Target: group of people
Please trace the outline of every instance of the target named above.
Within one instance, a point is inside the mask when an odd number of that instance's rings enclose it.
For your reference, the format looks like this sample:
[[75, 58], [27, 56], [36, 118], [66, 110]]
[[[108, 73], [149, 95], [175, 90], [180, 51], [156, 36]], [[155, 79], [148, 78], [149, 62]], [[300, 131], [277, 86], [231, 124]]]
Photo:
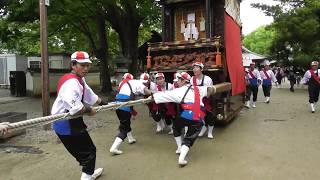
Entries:
[[[270, 103], [270, 99], [272, 86], [272, 82], [276, 84], [281, 83], [282, 78], [278, 74], [282, 74], [281, 69], [278, 70], [275, 75], [273, 71], [270, 68], [270, 63], [267, 61], [261, 71], [255, 68], [255, 64], [254, 62], [250, 64], [250, 68], [245, 68], [246, 92], [246, 98], [245, 107], [249, 108], [251, 107], [255, 108], [256, 104], [259, 86], [262, 85], [263, 92], [265, 97], [265, 103]], [[302, 83], [308, 86], [309, 100], [311, 112], [313, 113], [315, 112], [316, 104], [319, 98], [320, 84], [320, 73], [318, 69], [319, 67], [319, 61], [312, 61], [310, 70], [306, 71], [302, 79], [301, 78]], [[292, 69], [288, 71], [287, 75], [290, 82], [290, 91], [294, 91], [293, 87], [296, 82], [301, 80], [292, 74], [294, 73], [293, 68], [289, 68]], [[251, 96], [253, 96], [251, 104], [250, 102]]]
[[[255, 68], [255, 64], [253, 61], [250, 65], [250, 68], [245, 68], [246, 91], [245, 100], [246, 98], [245, 106], [248, 108], [252, 107], [255, 108], [256, 106], [257, 97], [258, 93], [259, 86], [262, 85], [263, 92], [265, 97], [265, 103], [270, 103], [271, 91], [272, 87], [272, 83], [276, 83], [277, 85], [277, 80], [274, 73], [270, 68], [270, 62], [266, 62], [262, 70], [260, 72], [259, 70]], [[252, 101], [250, 104], [251, 97], [252, 95]]]
[[[134, 79], [133, 75], [129, 73], [124, 74], [123, 78], [119, 85], [117, 94], [115, 98], [117, 102], [123, 102], [134, 100], [135, 96], [142, 95], [152, 98], [154, 102], [148, 104], [150, 114], [156, 125], [156, 133], [163, 131], [166, 125], [169, 130], [168, 134], [173, 134], [177, 147], [175, 153], [179, 154], [178, 163], [180, 166], [184, 166], [188, 163], [185, 158], [196, 140], [199, 136], [203, 136], [206, 132], [209, 139], [213, 139], [214, 120], [211, 95], [213, 90], [212, 86], [213, 82], [211, 78], [203, 74], [204, 65], [200, 62], [192, 63], [194, 76], [192, 77], [186, 72], [178, 72], [174, 74], [174, 79], [172, 83], [166, 82], [165, 74], [158, 72], [155, 76], [155, 82], [151, 81], [150, 75], [146, 73], [141, 74], [139, 79]], [[93, 180], [100, 176], [103, 172], [103, 168], [95, 168], [96, 156], [96, 148], [90, 136], [87, 131], [83, 118], [83, 114], [95, 115], [96, 112], [91, 108], [95, 105], [106, 105], [108, 103], [97, 96], [87, 84], [84, 77], [87, 75], [91, 62], [88, 53], [81, 51], [77, 51], [71, 55], [71, 65], [72, 71], [62, 76], [58, 84], [57, 93], [57, 97], [52, 107], [51, 114], [69, 113], [78, 117], [73, 119], [63, 119], [53, 123], [53, 129], [69, 153], [78, 161], [82, 168], [81, 180]], [[259, 85], [262, 85], [263, 92], [265, 97], [265, 103], [269, 103], [272, 86], [272, 82], [277, 84], [277, 79], [270, 67], [270, 63], [267, 61], [261, 71], [256, 70], [254, 62], [250, 64], [250, 68], [246, 68], [245, 80], [247, 84], [246, 89], [246, 107], [256, 107], [256, 104]], [[132, 132], [131, 123], [131, 119], [138, 114], [133, 107], [124, 106], [116, 110], [116, 114], [119, 120], [119, 132], [109, 150], [113, 155], [119, 155], [123, 153], [119, 148], [126, 138], [131, 145], [136, 142]], [[318, 69], [319, 64], [316, 60], [311, 63], [311, 69], [306, 72], [303, 78], [303, 83], [308, 85], [309, 101], [312, 113], [315, 113], [315, 106], [318, 100], [320, 88], [320, 73]], [[2, 128], [1, 135], [7, 132], [7, 128]], [[7, 124], [1, 123], [0, 127], [7, 127]], [[251, 95], [253, 96], [252, 103], [250, 103]]]
[[[166, 83], [164, 74], [160, 72], [155, 75], [156, 82], [150, 82], [150, 75], [146, 73], [141, 74], [140, 79], [135, 79], [130, 73], [126, 73], [119, 85], [117, 94], [115, 98], [117, 102], [124, 102], [132, 100], [138, 95], [142, 95], [153, 98], [154, 102], [148, 105], [150, 113], [156, 124], [156, 132], [162, 132], [166, 124], [169, 129], [169, 134], [173, 134], [177, 147], [175, 153], [179, 154], [178, 163], [181, 167], [187, 164], [185, 157], [197, 138], [204, 135], [208, 130], [208, 138], [212, 139], [214, 126], [212, 109], [210, 96], [214, 90], [212, 87], [212, 79], [202, 73], [204, 66], [201, 62], [195, 62], [193, 65], [194, 76], [192, 77], [186, 72], [177, 72], [174, 76], [174, 83]], [[71, 65], [72, 69], [71, 73], [65, 74], [59, 81], [57, 92], [57, 97], [53, 105], [51, 113], [56, 114], [64, 113], [68, 112], [72, 115], [78, 115], [78, 118], [60, 120], [53, 123], [53, 128], [59, 138], [69, 153], [78, 161], [82, 168], [81, 180], [93, 180], [100, 176], [103, 172], [103, 168], [99, 168], [95, 169], [96, 153], [96, 148], [90, 136], [87, 131], [82, 115], [86, 113], [93, 116], [96, 112], [91, 108], [95, 105], [104, 105], [108, 103], [99, 98], [86, 83], [84, 76], [88, 73], [91, 62], [87, 53], [82, 51], [77, 51], [71, 55]], [[136, 142], [132, 132], [131, 123], [131, 119], [138, 114], [133, 107], [124, 106], [116, 110], [116, 114], [119, 120], [119, 132], [110, 148], [110, 152], [114, 155], [119, 155], [124, 152], [118, 149], [122, 142], [127, 138], [129, 143], [132, 144]]]

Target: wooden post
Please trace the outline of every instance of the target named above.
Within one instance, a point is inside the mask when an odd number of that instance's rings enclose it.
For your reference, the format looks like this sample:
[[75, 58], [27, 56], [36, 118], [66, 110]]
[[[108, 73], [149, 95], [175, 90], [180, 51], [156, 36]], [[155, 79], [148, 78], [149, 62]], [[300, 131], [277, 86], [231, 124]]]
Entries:
[[[48, 3], [48, 0], [39, 0], [40, 14], [40, 27], [41, 55], [41, 69], [42, 89], [42, 104], [43, 116], [46, 116], [50, 114], [50, 110], [49, 87], [49, 75], [48, 68], [49, 70], [48, 59], [48, 52], [47, 31], [47, 8], [45, 3]], [[48, 129], [47, 127], [44, 128]]]

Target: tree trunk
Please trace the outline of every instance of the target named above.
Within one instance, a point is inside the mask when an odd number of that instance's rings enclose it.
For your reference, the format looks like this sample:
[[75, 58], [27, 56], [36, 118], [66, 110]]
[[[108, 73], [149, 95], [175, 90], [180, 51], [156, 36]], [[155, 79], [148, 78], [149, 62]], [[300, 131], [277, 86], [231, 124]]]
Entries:
[[99, 46], [96, 53], [97, 58], [100, 60], [100, 73], [102, 84], [101, 92], [106, 93], [108, 93], [112, 91], [112, 87], [110, 77], [110, 73], [108, 65], [108, 46], [106, 32], [106, 28], [105, 19], [102, 14], [98, 13], [97, 16], [97, 28], [98, 32]]
[[120, 28], [121, 33], [118, 33], [120, 38], [123, 56], [131, 60], [131, 63], [129, 67], [129, 72], [133, 74], [134, 76], [137, 74], [138, 64], [138, 32], [140, 23], [135, 23], [130, 17], [128, 21], [122, 21], [120, 27], [121, 25], [121, 30]]

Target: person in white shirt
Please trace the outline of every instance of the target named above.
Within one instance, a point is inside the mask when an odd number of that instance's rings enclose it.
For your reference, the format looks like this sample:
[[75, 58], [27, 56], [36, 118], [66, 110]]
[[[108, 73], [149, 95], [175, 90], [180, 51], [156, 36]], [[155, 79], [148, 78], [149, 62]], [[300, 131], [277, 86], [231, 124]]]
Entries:
[[[140, 76], [140, 80], [143, 81], [147, 80], [147, 83], [145, 83], [146, 87], [150, 90], [152, 86], [153, 87], [156, 86], [154, 82], [152, 80], [153, 75], [151, 75], [147, 73], [142, 73]], [[149, 117], [152, 117], [152, 111], [153, 103], [151, 102], [146, 104], [148, 108], [149, 112]], [[143, 96], [146, 98], [149, 96], [147, 95]]]
[[256, 68], [255, 70], [255, 64], [253, 61], [250, 65], [249, 71], [247, 75], [248, 75], [248, 78], [249, 82], [250, 82], [248, 91], [245, 93], [247, 93], [246, 98], [246, 107], [250, 107], [250, 102], [251, 94], [253, 95], [253, 99], [252, 106], [254, 109], [256, 106], [256, 104], [258, 92], [258, 87], [261, 83], [261, 77], [259, 72]]
[[270, 68], [270, 63], [268, 60], [265, 64], [264, 68], [260, 71], [260, 75], [262, 80], [262, 86], [264, 95], [266, 99], [265, 98], [265, 103], [269, 103], [270, 101], [270, 94], [272, 87], [272, 82], [277, 83], [277, 80], [273, 72]]
[[[120, 122], [119, 128], [119, 132], [113, 144], [110, 149], [110, 152], [114, 155], [119, 155], [123, 153], [122, 151], [118, 149], [122, 142], [128, 137], [128, 140], [130, 144], [135, 143], [136, 141], [132, 134], [131, 124], [132, 108], [133, 107], [125, 106], [116, 110], [116, 113], [118, 118]], [[149, 81], [149, 77], [144, 77], [144, 78], [140, 80], [130, 79], [125, 79], [119, 84], [118, 93], [116, 96], [116, 101], [120, 102], [124, 102], [128, 101], [133, 100], [135, 95], [151, 95], [151, 91], [146, 87]]]
[[[176, 114], [175, 107], [173, 103], [169, 103], [161, 104], [152, 103], [152, 109], [151, 111], [152, 117], [156, 123], [156, 132], [158, 133], [164, 130], [165, 126], [164, 122], [162, 121], [164, 120], [166, 124], [169, 128], [169, 133], [167, 134], [173, 134], [172, 125], [172, 123], [174, 119]], [[163, 73], [158, 72], [155, 77], [156, 79], [156, 84], [150, 86], [150, 90], [154, 93], [158, 92], [167, 91], [173, 90], [174, 86], [170, 83], [165, 82], [165, 77]]]
[[[206, 112], [205, 120], [205, 124], [202, 128], [200, 133], [199, 134], [200, 137], [202, 137], [208, 129], [208, 133], [207, 136], [209, 139], [213, 139], [214, 119], [212, 104], [212, 99], [210, 98], [204, 97], [202, 100], [204, 104]], [[211, 86], [214, 84], [213, 83], [212, 79], [208, 76], [204, 75], [202, 71], [203, 71], [204, 66], [202, 62], [196, 61], [198, 62], [193, 63], [193, 71], [194, 75], [191, 79], [191, 81], [192, 85], [197, 86]]]
[[[180, 88], [177, 88], [171, 91], [158, 92], [152, 95], [154, 100], [156, 104], [172, 102], [180, 104], [181, 109], [179, 117], [174, 122], [174, 132], [173, 132], [177, 146], [176, 154], [179, 154], [178, 163], [179, 165], [183, 166], [187, 164], [185, 158], [189, 150], [193, 145], [199, 134], [203, 125], [204, 118], [205, 114], [204, 105], [202, 101], [203, 97], [207, 96], [207, 87], [203, 86], [194, 86], [189, 84], [191, 78], [189, 74], [183, 71], [180, 75], [178, 82]], [[182, 130], [186, 125], [188, 128], [186, 135], [182, 141]]]
[[72, 69], [71, 73], [66, 74], [60, 78], [57, 90], [57, 97], [52, 107], [51, 114], [57, 114], [69, 112], [72, 115], [80, 115], [80, 117], [67, 120], [60, 120], [53, 123], [53, 128], [59, 138], [71, 155], [79, 162], [82, 167], [82, 171], [81, 180], [91, 180], [95, 179], [102, 174], [103, 170], [101, 167], [95, 170], [96, 154], [96, 148], [92, 140], [87, 131], [82, 115], [86, 112], [93, 116], [96, 112], [91, 108], [95, 104], [103, 105], [108, 104], [101, 100], [86, 83], [84, 78], [88, 73], [91, 62], [88, 53], [81, 51], [77, 51], [71, 55], [71, 65]]
[[[245, 67], [244, 69], [245, 73], [245, 81], [246, 87], [245, 96], [245, 100], [250, 99], [250, 97], [248, 97], [248, 91], [250, 91], [250, 84], [249, 77], [248, 72], [249, 74], [249, 68]], [[248, 101], [245, 102], [245, 107], [250, 108], [250, 104], [246, 102], [250, 102]]]
[[309, 101], [311, 109], [311, 112], [314, 113], [315, 111], [315, 106], [318, 101], [319, 97], [320, 83], [320, 73], [319, 68], [318, 70], [319, 65], [318, 61], [313, 61], [311, 64], [311, 69], [307, 71], [306, 72], [302, 80], [303, 83], [308, 85]]

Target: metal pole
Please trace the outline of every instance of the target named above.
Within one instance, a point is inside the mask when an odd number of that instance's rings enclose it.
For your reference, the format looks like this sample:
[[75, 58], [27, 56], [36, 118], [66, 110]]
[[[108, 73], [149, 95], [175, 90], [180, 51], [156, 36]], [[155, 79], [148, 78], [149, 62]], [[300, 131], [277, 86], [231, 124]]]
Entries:
[[39, 0], [40, 14], [40, 27], [41, 55], [41, 69], [42, 89], [42, 104], [43, 116], [46, 116], [50, 114], [50, 109], [49, 102], [50, 104], [49, 93], [49, 75], [48, 71], [49, 67], [48, 62], [48, 50], [47, 31], [47, 8], [45, 4], [45, 0]]

